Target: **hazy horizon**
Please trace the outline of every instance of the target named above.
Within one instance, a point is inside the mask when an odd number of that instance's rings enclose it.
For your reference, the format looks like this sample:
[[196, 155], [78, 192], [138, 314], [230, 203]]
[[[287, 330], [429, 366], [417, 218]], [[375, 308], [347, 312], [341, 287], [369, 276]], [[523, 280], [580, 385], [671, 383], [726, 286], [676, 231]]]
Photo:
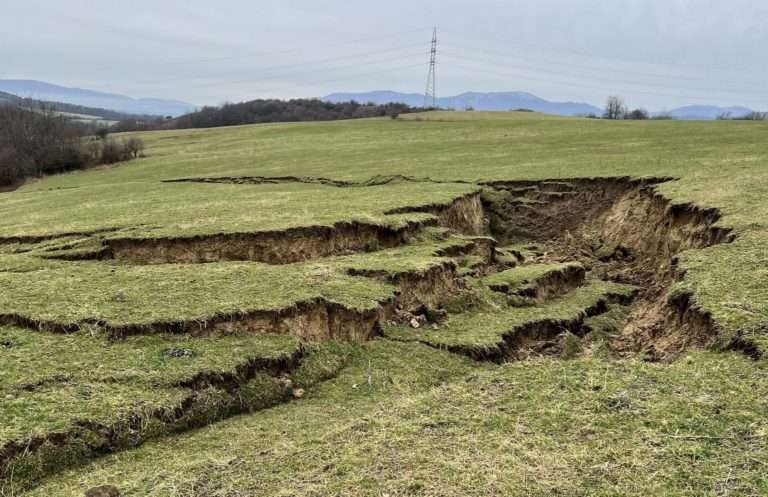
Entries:
[[600, 106], [609, 94], [622, 95], [630, 106], [660, 110], [686, 105], [741, 105], [768, 110], [768, 97], [761, 89], [767, 72], [760, 49], [768, 42], [767, 5], [753, 1], [737, 0], [725, 4], [711, 0], [587, 1], [548, 0], [537, 2], [482, 0], [469, 6], [456, 0], [416, 2], [393, 0], [385, 5], [363, 2], [350, 6], [337, 0], [250, 3], [242, 0], [221, 2], [214, 8], [202, 1], [156, 3], [103, 1], [96, 6], [82, 0], [66, 2], [10, 0], [4, 7], [6, 18], [11, 20], [0, 35], [6, 56], [0, 78], [35, 80], [132, 96], [183, 100], [199, 105], [266, 97], [311, 97], [330, 93], [386, 90], [423, 93], [432, 25], [439, 27], [437, 94], [444, 96], [470, 91], [525, 91], [550, 100], [585, 102]]

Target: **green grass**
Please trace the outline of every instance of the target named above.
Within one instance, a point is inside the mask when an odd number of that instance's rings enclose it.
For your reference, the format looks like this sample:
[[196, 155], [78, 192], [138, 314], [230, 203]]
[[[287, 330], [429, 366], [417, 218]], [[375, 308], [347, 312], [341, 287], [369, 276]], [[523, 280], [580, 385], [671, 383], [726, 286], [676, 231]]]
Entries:
[[515, 329], [527, 323], [546, 320], [557, 321], [566, 321], [578, 319], [584, 311], [602, 301], [606, 301], [612, 295], [629, 295], [635, 290], [631, 286], [597, 280], [593, 280], [566, 295], [549, 300], [543, 304], [518, 307], [505, 305], [498, 302], [486, 305], [478, 309], [451, 315], [446, 322], [436, 329], [424, 328], [417, 330], [404, 326], [388, 327], [385, 332], [388, 337], [409, 341], [418, 341], [438, 347], [459, 347], [469, 350], [493, 350], [498, 348], [505, 335], [513, 333]]
[[162, 183], [158, 179], [148, 182], [134, 181], [104, 185], [83, 185], [77, 188], [48, 191], [17, 192], [6, 196], [2, 207], [3, 217], [0, 221], [0, 237], [47, 236], [69, 233], [88, 233], [100, 230], [124, 230], [111, 236], [139, 238], [188, 237], [226, 233], [248, 233], [260, 231], [273, 231], [306, 226], [331, 226], [339, 222], [361, 222], [369, 224], [400, 227], [408, 220], [425, 219], [424, 214], [386, 215], [388, 211], [404, 207], [447, 203], [478, 189], [470, 185], [404, 183], [366, 188], [340, 188], [315, 184], [290, 183], [245, 185], [186, 183]]
[[[202, 426], [242, 413], [252, 412], [289, 401], [298, 388], [303, 392], [336, 375], [346, 362], [352, 349], [349, 345], [328, 342], [322, 346], [304, 346], [300, 352], [298, 340], [285, 336], [261, 335], [256, 339], [248, 335], [232, 335], [215, 339], [173, 336], [135, 337], [119, 342], [99, 342], [82, 334], [56, 337], [8, 327], [0, 329], [0, 339], [3, 367], [0, 383], [2, 428], [0, 432], [0, 448], [17, 447], [16, 456], [0, 465], [0, 495], [18, 495], [44, 477], [68, 467], [75, 467], [105, 451], [116, 451], [138, 446], [145, 442]], [[284, 368], [278, 380], [275, 376], [280, 363]], [[184, 356], [174, 356], [169, 352], [183, 350]]]
[[[131, 265], [113, 261], [90, 261], [74, 262], [40, 259], [46, 252], [0, 255], [0, 313], [20, 315], [35, 321], [50, 322], [67, 325], [99, 320], [109, 326], [142, 325], [180, 321], [204, 321], [217, 316], [236, 316], [255, 311], [287, 309], [300, 302], [306, 303], [319, 299], [339, 304], [349, 309], [363, 311], [375, 309], [383, 302], [394, 297], [395, 287], [375, 279], [348, 275], [351, 270], [379, 272], [392, 275], [423, 271], [431, 267], [444, 264], [451, 259], [436, 255], [441, 249], [466, 246], [471, 240], [447, 235], [442, 229], [428, 229], [411, 243], [398, 248], [326, 258], [307, 262], [279, 266], [259, 263], [231, 262], [192, 264]], [[4, 271], [3, 260], [9, 265]]]
[[[62, 336], [9, 327], [0, 328], [0, 358], [2, 365], [0, 372], [0, 420], [0, 445], [11, 440], [23, 440], [30, 437], [70, 429], [75, 421], [86, 420], [107, 425], [133, 412], [144, 412], [154, 408], [177, 406], [191, 391], [178, 385], [202, 372], [217, 373], [235, 372], [237, 366], [257, 358], [287, 358], [299, 349], [299, 341], [293, 337], [264, 335], [255, 340], [251, 336], [237, 335], [215, 338], [194, 338], [182, 336], [152, 336], [132, 337], [120, 342], [108, 343], [104, 337], [92, 336], [85, 332]], [[192, 357], [171, 357], [166, 352], [174, 347], [192, 350]]]
[[513, 292], [522, 290], [533, 287], [537, 281], [555, 273], [561, 272], [569, 268], [575, 268], [582, 267], [577, 263], [555, 263], [551, 264], [533, 264], [520, 266], [492, 274], [482, 279], [483, 284], [490, 287], [500, 287], [507, 288], [509, 292]]
[[[138, 237], [181, 236], [215, 232], [237, 232], [325, 224], [354, 219], [380, 223], [402, 223], [403, 215], [392, 219], [382, 212], [400, 206], [446, 201], [474, 188], [470, 185], [401, 182], [377, 187], [344, 189], [314, 184], [243, 185], [160, 183], [173, 178], [236, 176], [303, 176], [355, 181], [396, 174], [444, 181], [522, 180], [606, 176], [672, 176], [680, 179], [658, 187], [661, 193], [676, 202], [691, 202], [720, 209], [724, 215], [720, 225], [733, 227], [740, 237], [735, 244], [699, 252], [685, 279], [703, 309], [717, 316], [724, 335], [732, 336], [742, 329], [760, 329], [766, 321], [768, 287], [754, 284], [750, 271], [732, 271], [731, 267], [764, 268], [768, 263], [765, 249], [768, 206], [763, 200], [768, 194], [768, 143], [763, 139], [768, 125], [760, 122], [690, 122], [674, 121], [620, 122], [553, 117], [527, 113], [452, 113], [440, 112], [399, 118], [322, 123], [274, 124], [198, 130], [144, 133], [148, 157], [119, 167], [62, 175], [35, 182], [12, 194], [4, 194], [0, 215], [0, 236], [49, 234], [119, 227]], [[739, 302], [747, 305], [725, 305], [721, 302]]]
[[286, 309], [299, 302], [308, 302], [321, 298], [351, 309], [370, 310], [394, 295], [394, 287], [368, 278], [349, 276], [342, 270], [330, 264], [315, 263], [278, 266], [256, 263], [169, 264], [145, 266], [103, 262], [55, 262], [48, 267], [27, 273], [0, 272], [0, 307], [3, 313], [20, 315], [39, 321], [48, 321], [63, 324], [76, 324], [92, 320], [103, 321], [109, 326], [138, 325], [165, 322], [204, 320], [217, 316], [235, 316], [253, 311]]
[[235, 418], [192, 433], [144, 445], [140, 449], [105, 458], [81, 469], [62, 473], [28, 495], [81, 496], [85, 489], [109, 482], [129, 496], [178, 497], [187, 496], [282, 495], [304, 496], [331, 495], [552, 496], [642, 496], [763, 495], [768, 489], [765, 473], [768, 383], [765, 368], [737, 355], [694, 354], [671, 365], [626, 361], [544, 359], [489, 368], [418, 344], [376, 342], [361, 349], [347, 369], [300, 401], [254, 415]]

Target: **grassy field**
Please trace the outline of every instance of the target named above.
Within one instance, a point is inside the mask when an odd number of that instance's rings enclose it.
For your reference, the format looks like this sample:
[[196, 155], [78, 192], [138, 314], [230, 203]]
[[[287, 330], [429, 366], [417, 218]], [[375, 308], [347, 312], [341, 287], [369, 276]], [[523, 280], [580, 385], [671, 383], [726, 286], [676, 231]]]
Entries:
[[29, 495], [81, 496], [83, 488], [110, 482], [131, 495], [180, 496], [287, 495], [386, 495], [639, 496], [763, 495], [768, 489], [764, 468], [767, 460], [765, 409], [768, 380], [764, 367], [739, 356], [695, 354], [672, 365], [584, 359], [572, 361], [542, 360], [489, 367], [420, 345], [376, 342], [358, 351], [355, 359], [343, 373], [297, 404], [285, 405], [260, 414], [236, 418], [190, 434], [149, 444], [138, 450], [107, 458], [79, 470], [65, 472]]
[[693, 202], [700, 206], [718, 208], [723, 214], [722, 225], [734, 228], [740, 236], [734, 244], [712, 248], [685, 258], [688, 285], [694, 287], [697, 302], [727, 328], [757, 332], [768, 318], [768, 290], [753, 283], [767, 277], [765, 239], [768, 226], [768, 182], [766, 124], [750, 122], [682, 122], [674, 121], [618, 122], [549, 117], [524, 113], [464, 113], [409, 115], [397, 120], [370, 120], [324, 123], [280, 124], [146, 133], [147, 157], [123, 167], [58, 176], [30, 184], [5, 198], [0, 234], [7, 237], [118, 228], [128, 229], [140, 236], [187, 235], [216, 232], [280, 229], [358, 219], [374, 222], [403, 222], [402, 216], [381, 216], [384, 211], [402, 206], [445, 201], [473, 189], [471, 185], [448, 183], [389, 184], [382, 187], [351, 189], [290, 183], [243, 187], [236, 185], [160, 183], [164, 180], [201, 177], [280, 176], [318, 177], [362, 182], [378, 176], [402, 175], [446, 182], [627, 176], [679, 178], [659, 186], [659, 191], [674, 202]]
[[[143, 133], [147, 156], [123, 165], [44, 178], [0, 197], [0, 468], [5, 446], [28, 448], [20, 462], [0, 471], [0, 496], [80, 496], [90, 487], [111, 483], [128, 496], [181, 497], [272, 495], [487, 495], [680, 496], [763, 495], [768, 492], [765, 359], [752, 360], [737, 352], [689, 350], [670, 363], [645, 363], [642, 355], [617, 357], [603, 343], [617, 334], [629, 311], [623, 304], [637, 288], [588, 277], [585, 284], [537, 303], [512, 296], [573, 263], [519, 263], [514, 256], [490, 266], [477, 240], [451, 231], [438, 210], [480, 192], [488, 182], [606, 177], [672, 178], [655, 189], [671, 202], [720, 210], [718, 226], [732, 228], [736, 241], [681, 253], [676, 266], [683, 277], [668, 290], [688, 296], [713, 321], [723, 344], [740, 335], [762, 352], [768, 345], [768, 125], [760, 122], [609, 121], [551, 117], [528, 113], [433, 112], [390, 119], [266, 125]], [[292, 230], [351, 226], [387, 229], [420, 228], [393, 247], [367, 241], [364, 247], [286, 264], [232, 259], [206, 263], [148, 263], [93, 256], [114, 241], [200, 240], [268, 233], [301, 239]], [[198, 323], [259, 313], [278, 316], [320, 302], [342, 312], [382, 316], [383, 334], [368, 343], [307, 343], [299, 337], [246, 332], [170, 333], [152, 328], [159, 323]], [[410, 283], [418, 294], [445, 284], [432, 270], [460, 278], [445, 306], [448, 316], [413, 328], [410, 315], [398, 321], [384, 311]], [[501, 359], [519, 331], [535, 322], [563, 338], [558, 355], [507, 362]], [[117, 339], [107, 333], [113, 327], [136, 327], [141, 335]], [[468, 358], [478, 351], [494, 351], [498, 365]], [[301, 357], [276, 369], [268, 361]], [[335, 320], [329, 312], [306, 320]], [[72, 447], [56, 440], [79, 439]]]

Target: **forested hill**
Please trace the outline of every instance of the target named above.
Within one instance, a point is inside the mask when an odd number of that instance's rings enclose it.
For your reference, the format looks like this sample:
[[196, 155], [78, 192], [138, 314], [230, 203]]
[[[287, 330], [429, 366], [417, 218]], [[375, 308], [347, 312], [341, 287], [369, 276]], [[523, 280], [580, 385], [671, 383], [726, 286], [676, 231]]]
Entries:
[[354, 101], [334, 103], [322, 101], [318, 99], [295, 99], [291, 100], [260, 99], [239, 103], [228, 103], [218, 107], [207, 106], [198, 111], [159, 123], [139, 123], [121, 122], [117, 128], [125, 131], [133, 129], [169, 129], [202, 128], [261, 123], [278, 122], [322, 121], [391, 116], [424, 110], [399, 103], [391, 103], [380, 105], [369, 103], [359, 103]]

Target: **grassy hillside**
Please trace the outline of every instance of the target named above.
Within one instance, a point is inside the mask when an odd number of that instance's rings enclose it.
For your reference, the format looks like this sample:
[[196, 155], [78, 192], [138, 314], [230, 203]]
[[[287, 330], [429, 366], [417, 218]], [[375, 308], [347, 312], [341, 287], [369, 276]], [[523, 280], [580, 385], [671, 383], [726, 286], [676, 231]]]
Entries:
[[760, 495], [767, 492], [764, 347], [768, 346], [768, 166], [768, 125], [760, 122], [600, 121], [521, 113], [437, 112], [379, 119], [141, 133], [147, 156], [122, 166], [49, 177], [0, 196], [0, 246], [0, 418], [8, 420], [0, 431], [0, 495], [80, 495], [93, 486], [113, 484], [129, 496], [354, 495]]
[[[528, 113], [435, 113], [404, 116], [397, 120], [378, 119], [347, 122], [260, 125], [217, 129], [143, 133], [148, 157], [125, 167], [53, 177], [32, 184], [5, 200], [0, 236], [43, 235], [48, 233], [129, 227], [162, 235], [192, 235], [209, 228], [215, 231], [269, 229], [329, 223], [366, 217], [368, 207], [384, 211], [400, 205], [440, 202], [474, 188], [457, 182], [629, 176], [634, 177], [672, 177], [678, 179], [658, 186], [659, 192], [676, 203], [692, 202], [699, 206], [719, 209], [724, 215], [719, 224], [735, 229], [740, 238], [733, 244], [707, 249], [705, 254], [688, 254], [684, 260], [689, 274], [686, 285], [694, 287], [698, 302], [726, 326], [747, 330], [759, 329], [768, 318], [768, 289], [751, 282], [766, 277], [766, 254], [763, 248], [768, 227], [768, 142], [763, 140], [768, 124], [748, 122], [609, 121], [551, 117]], [[392, 174], [447, 183], [390, 184], [385, 188], [341, 190], [294, 184], [263, 184], [245, 189], [229, 186], [161, 183], [169, 179], [254, 176], [265, 177], [295, 176], [361, 182]], [[175, 224], [167, 229], [162, 218], [167, 216]], [[355, 202], [367, 204], [362, 211]]]

